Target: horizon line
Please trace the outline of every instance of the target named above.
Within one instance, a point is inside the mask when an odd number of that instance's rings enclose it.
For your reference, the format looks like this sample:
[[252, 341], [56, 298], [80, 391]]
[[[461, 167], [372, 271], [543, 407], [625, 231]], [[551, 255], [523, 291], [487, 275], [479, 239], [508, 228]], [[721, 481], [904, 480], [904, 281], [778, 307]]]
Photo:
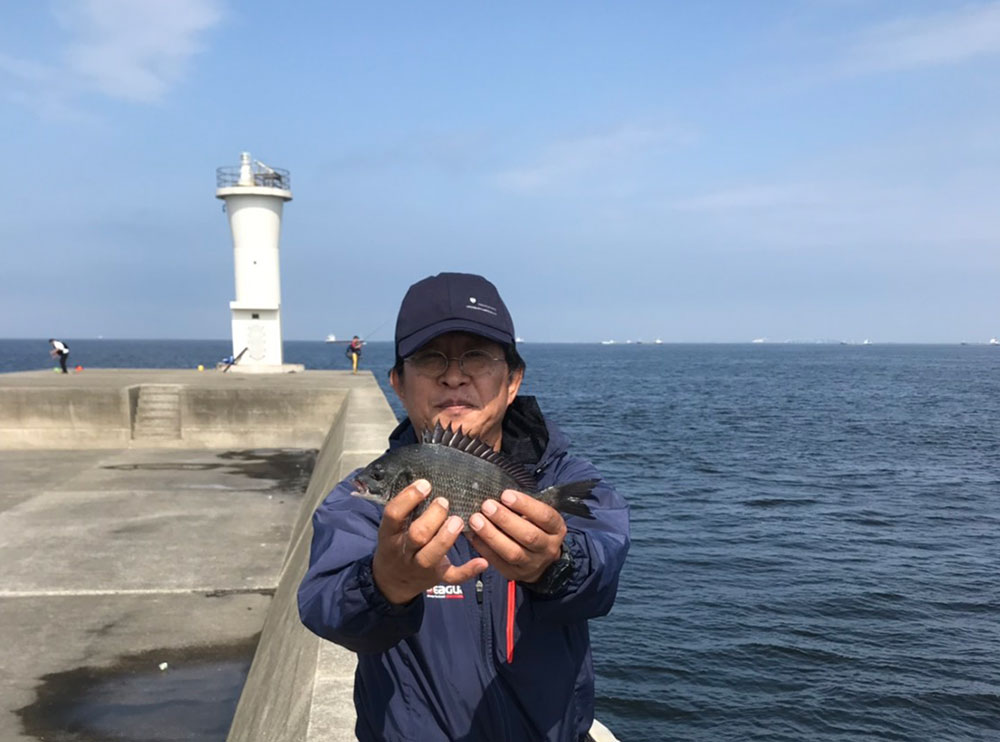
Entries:
[[[625, 340], [547, 340], [520, 340], [516, 345], [598, 345], [611, 346], [642, 345], [803, 345], [856, 345], [860, 346], [881, 345], [977, 345], [994, 346], [999, 344], [991, 340], [900, 340], [866, 341], [828, 339], [818, 340], [801, 339], [778, 340]], [[100, 336], [82, 337], [62, 336], [68, 341], [120, 341], [167, 342], [232, 343], [232, 338], [136, 337], [108, 337]], [[327, 344], [331, 345], [349, 342], [308, 339], [285, 338], [282, 342]], [[9, 341], [27, 341], [47, 343], [48, 338], [34, 337], [0, 337], [0, 342]], [[364, 340], [365, 343], [392, 344], [393, 339], [383, 340]]]

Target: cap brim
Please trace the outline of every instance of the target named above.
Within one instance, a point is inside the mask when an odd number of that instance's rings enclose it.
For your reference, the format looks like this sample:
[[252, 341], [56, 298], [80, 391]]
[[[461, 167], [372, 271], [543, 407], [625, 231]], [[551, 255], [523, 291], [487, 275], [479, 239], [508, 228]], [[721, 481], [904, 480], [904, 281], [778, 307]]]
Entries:
[[453, 318], [436, 323], [415, 332], [405, 338], [400, 340], [397, 346], [397, 354], [402, 358], [406, 358], [424, 345], [440, 335], [450, 332], [467, 332], [481, 336], [505, 345], [515, 345], [515, 340], [510, 334], [498, 329], [472, 321]]

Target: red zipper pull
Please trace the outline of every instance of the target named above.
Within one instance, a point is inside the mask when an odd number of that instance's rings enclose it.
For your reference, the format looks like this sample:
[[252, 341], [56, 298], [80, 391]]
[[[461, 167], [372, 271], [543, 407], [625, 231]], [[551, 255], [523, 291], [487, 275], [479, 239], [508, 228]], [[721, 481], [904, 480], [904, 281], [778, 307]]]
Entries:
[[507, 590], [506, 641], [507, 652], [506, 657], [508, 665], [512, 663], [514, 647], [514, 622], [516, 606], [516, 583], [512, 580], [508, 580]]

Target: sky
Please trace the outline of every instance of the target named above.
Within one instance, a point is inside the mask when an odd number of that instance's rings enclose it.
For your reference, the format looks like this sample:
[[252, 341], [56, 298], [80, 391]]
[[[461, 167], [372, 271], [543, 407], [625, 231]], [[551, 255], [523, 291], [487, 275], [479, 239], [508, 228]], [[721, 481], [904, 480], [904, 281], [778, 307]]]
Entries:
[[410, 283], [440, 271], [478, 272], [496, 283], [526, 341], [710, 341], [987, 342], [1000, 327], [1000, 2], [817, 0], [666, 2], [268, 2], [224, 0], [43, 0], [6, 4], [0, 34], [0, 338], [228, 338], [234, 288], [232, 243], [226, 216], [214, 195], [216, 167], [238, 165], [240, 152], [290, 172], [293, 200], [285, 205], [281, 242], [282, 319], [285, 339], [320, 340], [331, 334], [389, 341], [400, 301]]

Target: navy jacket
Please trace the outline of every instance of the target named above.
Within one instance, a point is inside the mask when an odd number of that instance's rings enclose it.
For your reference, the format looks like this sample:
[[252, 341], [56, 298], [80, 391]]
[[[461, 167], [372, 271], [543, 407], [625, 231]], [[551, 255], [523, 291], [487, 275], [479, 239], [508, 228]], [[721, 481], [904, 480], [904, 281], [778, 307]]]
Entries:
[[[470, 741], [474, 742], [545, 740], [553, 742], [577, 742], [585, 738], [593, 719], [594, 680], [587, 619], [609, 613], [629, 544], [628, 505], [604, 480], [596, 485], [590, 504], [595, 520], [566, 516], [566, 544], [575, 563], [572, 578], [555, 594], [544, 597], [504, 578], [490, 566], [479, 578], [457, 586], [438, 585], [402, 608], [391, 605], [374, 585], [371, 568], [381, 510], [376, 503], [351, 495], [353, 474], [338, 485], [315, 512], [310, 567], [297, 593], [301, 620], [316, 634], [358, 653], [354, 695], [358, 716], [356, 735], [361, 742], [380, 740], [420, 742]], [[517, 397], [504, 420], [503, 450], [521, 463], [533, 462], [538, 488], [601, 477], [589, 462], [567, 454], [567, 437], [544, 419], [532, 397]], [[390, 437], [390, 448], [416, 441], [412, 426], [405, 420]], [[448, 554], [455, 565], [476, 555], [463, 535]]]

